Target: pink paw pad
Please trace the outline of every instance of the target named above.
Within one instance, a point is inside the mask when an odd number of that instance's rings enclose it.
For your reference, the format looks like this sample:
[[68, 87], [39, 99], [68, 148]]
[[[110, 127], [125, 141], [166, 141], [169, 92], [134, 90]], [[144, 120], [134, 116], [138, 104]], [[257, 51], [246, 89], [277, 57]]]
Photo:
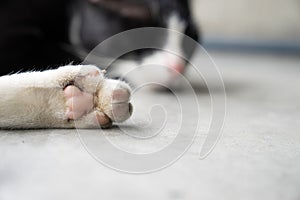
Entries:
[[109, 115], [113, 121], [117, 122], [121, 122], [124, 121], [130, 117], [132, 113], [132, 106], [129, 102], [130, 98], [130, 92], [126, 89], [117, 89], [112, 92], [112, 103], [111, 112]]
[[67, 108], [66, 113], [66, 117], [69, 119], [75, 119], [75, 120], [80, 118], [84, 115], [88, 113], [92, 110], [94, 106], [93, 101], [93, 95], [89, 93], [87, 93], [80, 91], [77, 87], [70, 85], [71, 86], [67, 86], [64, 90], [64, 94], [66, 99], [66, 106]]
[[95, 121], [94, 123], [98, 124], [102, 127], [100, 128], [110, 128], [112, 126], [112, 122], [109, 117], [105, 115], [105, 114], [101, 112], [97, 112], [96, 115]]
[[94, 76], [95, 77], [100, 75], [100, 74], [99, 70], [93, 69], [94, 70], [89, 70], [91, 71], [87, 74], [90, 76]]
[[112, 103], [121, 103], [128, 102], [130, 98], [130, 94], [128, 90], [124, 89], [117, 89], [113, 91], [112, 94]]

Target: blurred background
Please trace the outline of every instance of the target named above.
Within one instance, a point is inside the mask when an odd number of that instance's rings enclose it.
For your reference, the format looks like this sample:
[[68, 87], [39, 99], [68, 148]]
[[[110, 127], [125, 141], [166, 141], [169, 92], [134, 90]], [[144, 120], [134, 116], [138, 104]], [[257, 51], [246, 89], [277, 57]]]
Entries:
[[228, 47], [235, 48], [239, 47], [248, 48], [252, 47], [258, 49], [283, 51], [287, 50], [295, 52], [300, 52], [300, 0], [266, 0], [262, 1], [258, 0], [192, 0], [192, 7], [194, 14], [197, 18], [197, 22], [204, 36], [204, 46], [217, 48]]
[[[221, 199], [230, 200], [300, 200], [300, 192], [300, 65], [300, 0], [192, 0], [192, 7], [197, 23], [203, 34], [203, 44], [220, 70], [226, 90], [226, 115], [221, 137], [211, 153], [203, 159], [199, 159], [199, 153], [207, 136], [211, 121], [211, 95], [199, 81], [199, 77], [194, 77], [194, 87], [200, 110], [199, 124], [191, 123], [182, 129], [190, 133], [196, 126], [198, 131], [193, 143], [183, 156], [170, 166], [154, 173], [135, 175], [117, 172], [97, 162], [86, 150], [79, 139], [77, 130], [37, 130], [15, 131], [0, 130], [0, 200], [78, 199], [133, 200], [137, 199], [150, 200], [158, 199], [167, 200], [217, 200]], [[119, 128], [105, 130], [105, 136], [112, 142], [118, 142], [129, 149], [139, 151], [145, 147], [157, 149], [158, 142], [153, 140], [135, 140], [122, 133]], [[177, 101], [164, 93], [147, 91], [135, 100], [143, 106], [164, 101], [174, 113], [170, 112], [176, 119], [180, 114], [173, 108], [178, 108]], [[156, 138], [168, 145], [175, 133], [165, 129], [165, 134], [155, 135]], [[182, 91], [185, 103], [196, 96]], [[216, 85], [214, 93], [216, 99], [222, 97], [222, 91]], [[201, 66], [208, 68], [212, 65], [210, 60]], [[141, 133], [149, 131], [151, 127], [144, 126]], [[191, 71], [187, 71], [187, 77], [196, 75]], [[129, 122], [124, 126], [137, 128]], [[96, 144], [100, 149], [103, 145], [94, 140]], [[213, 81], [215, 77], [204, 77]], [[115, 160], [108, 152], [107, 157]], [[95, 131], [97, 137], [102, 135]], [[180, 124], [176, 120], [174, 126]], [[204, 62], [208, 60], [205, 54]]]

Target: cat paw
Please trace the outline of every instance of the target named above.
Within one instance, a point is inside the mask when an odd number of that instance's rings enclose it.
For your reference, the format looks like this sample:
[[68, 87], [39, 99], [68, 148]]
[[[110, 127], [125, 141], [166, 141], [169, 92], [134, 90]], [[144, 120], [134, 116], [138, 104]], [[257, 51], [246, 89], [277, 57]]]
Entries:
[[96, 94], [96, 96], [95, 103], [98, 110], [102, 112], [107, 116], [114, 122], [122, 122], [126, 120], [131, 116], [133, 109], [132, 105], [130, 102], [131, 90], [129, 86], [129, 85], [122, 81], [116, 80], [106, 79], [101, 86], [99, 90]]
[[77, 120], [88, 114], [93, 112], [97, 113], [96, 121], [103, 127], [107, 127], [111, 126], [112, 122], [122, 122], [126, 120], [131, 116], [132, 112], [132, 106], [129, 101], [130, 101], [131, 91], [130, 87], [125, 82], [117, 80], [105, 79], [102, 71], [96, 67], [91, 65], [81, 66], [80, 70], [78, 71], [75, 79], [73, 84], [69, 85], [64, 88], [64, 93], [66, 108], [66, 118], [70, 120]]
[[81, 89], [83, 91], [90, 93], [95, 93], [97, 89], [98, 86], [103, 83], [104, 77], [104, 72], [97, 67], [93, 65], [81, 65], [79, 70], [74, 80], [74, 85], [75, 85]]
[[65, 114], [67, 119], [75, 120], [80, 118], [93, 110], [94, 106], [93, 99], [93, 94], [81, 91], [79, 88], [73, 85], [68, 85], [64, 90], [64, 91], [66, 110]]

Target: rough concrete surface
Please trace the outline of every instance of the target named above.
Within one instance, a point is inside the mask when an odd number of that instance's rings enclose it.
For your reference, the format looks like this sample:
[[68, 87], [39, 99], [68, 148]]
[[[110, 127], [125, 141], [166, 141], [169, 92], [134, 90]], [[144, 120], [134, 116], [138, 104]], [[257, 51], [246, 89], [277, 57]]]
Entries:
[[[227, 98], [225, 123], [222, 136], [212, 153], [204, 159], [199, 160], [199, 152], [205, 139], [210, 120], [210, 97], [202, 82], [197, 77], [193, 77], [193, 73], [188, 73], [195, 89], [200, 110], [198, 131], [192, 146], [179, 160], [170, 166], [153, 173], [135, 175], [116, 171], [105, 166], [99, 162], [84, 147], [75, 130], [48, 130], [0, 131], [0, 200], [95, 199], [120, 199], [125, 200], [142, 199], [147, 200], [160, 199], [164, 200], [175, 199], [197, 200], [202, 199], [225, 199], [232, 200], [239, 199], [300, 200], [300, 57], [283, 55], [250, 54], [217, 52], [210, 53], [217, 64], [222, 74], [226, 88]], [[104, 134], [91, 131], [79, 131], [80, 135], [89, 140], [91, 146], [101, 149], [103, 142], [100, 138], [105, 138], [122, 149], [132, 153], [150, 153], [166, 146], [175, 138], [180, 118], [180, 111], [175, 97], [169, 93], [159, 92], [142, 92], [132, 97], [136, 107], [133, 117], [135, 122], [131, 121], [109, 130], [104, 130]], [[164, 114], [159, 111], [152, 113], [153, 127], [151, 123], [151, 118], [147, 114], [150, 105], [157, 104], [164, 105], [169, 113], [165, 126], [161, 133], [156, 137], [141, 140], [124, 134], [124, 130], [137, 136], [147, 136], [158, 128], [159, 121], [164, 120]], [[188, 134], [195, 129], [196, 122], [191, 115], [183, 130], [183, 134]], [[193, 98], [192, 94], [181, 91], [182, 98], [180, 103], [184, 106], [193, 108], [189, 102]], [[105, 157], [115, 162], [115, 156], [107, 151]], [[120, 168], [122, 163], [130, 161], [118, 158]], [[161, 158], [157, 160], [163, 161], [169, 158]]]

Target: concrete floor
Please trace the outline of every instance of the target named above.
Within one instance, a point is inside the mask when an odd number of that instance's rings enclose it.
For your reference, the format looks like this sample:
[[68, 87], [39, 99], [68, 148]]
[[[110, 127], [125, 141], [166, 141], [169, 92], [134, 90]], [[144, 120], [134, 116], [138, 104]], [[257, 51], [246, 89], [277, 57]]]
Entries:
[[[135, 175], [116, 171], [105, 166], [97, 161], [97, 154], [119, 169], [136, 166], [136, 161], [132, 161], [135, 165], [130, 166], [131, 160], [121, 158], [106, 149], [101, 149], [105, 142], [103, 137], [127, 152], [145, 154], [153, 152], [168, 145], [174, 139], [179, 128], [177, 122], [180, 118], [177, 102], [172, 94], [158, 92], [149, 94], [142, 92], [133, 97], [136, 108], [133, 117], [135, 125], [132, 120], [110, 130], [105, 130], [103, 135], [96, 131], [79, 131], [82, 141], [75, 130], [0, 131], [0, 200], [81, 199], [120, 199], [124, 200], [145, 199], [184, 199], [188, 200], [211, 199], [250, 199], [295, 200], [300, 199], [300, 67], [300, 57], [293, 56], [254, 54], [245, 54], [212, 52], [211, 54], [221, 71], [226, 86], [227, 98], [227, 112], [222, 136], [212, 153], [204, 159], [199, 160], [199, 152], [205, 139], [210, 120], [210, 97], [204, 86], [189, 72], [196, 92], [200, 110], [198, 130], [194, 143], [180, 159], [172, 165], [153, 173]], [[165, 113], [161, 110], [153, 111], [152, 125], [146, 126], [151, 120], [145, 113], [149, 107], [140, 105], [152, 105], [157, 102], [164, 106], [169, 114], [162, 133], [154, 137], [146, 139], [161, 126], [160, 122]], [[188, 135], [194, 130], [198, 120], [192, 119], [185, 123], [184, 134]], [[191, 105], [192, 94], [183, 91], [178, 93], [182, 96], [182, 106]], [[177, 150], [167, 155], [173, 156], [184, 148], [180, 144], [185, 142], [181, 137]], [[144, 135], [145, 139], [136, 139], [123, 133], [125, 132], [140, 138]], [[140, 162], [138, 165], [146, 168], [152, 164]], [[162, 163], [170, 158], [162, 157], [156, 161]], [[86, 148], [81, 144], [84, 139]]]

